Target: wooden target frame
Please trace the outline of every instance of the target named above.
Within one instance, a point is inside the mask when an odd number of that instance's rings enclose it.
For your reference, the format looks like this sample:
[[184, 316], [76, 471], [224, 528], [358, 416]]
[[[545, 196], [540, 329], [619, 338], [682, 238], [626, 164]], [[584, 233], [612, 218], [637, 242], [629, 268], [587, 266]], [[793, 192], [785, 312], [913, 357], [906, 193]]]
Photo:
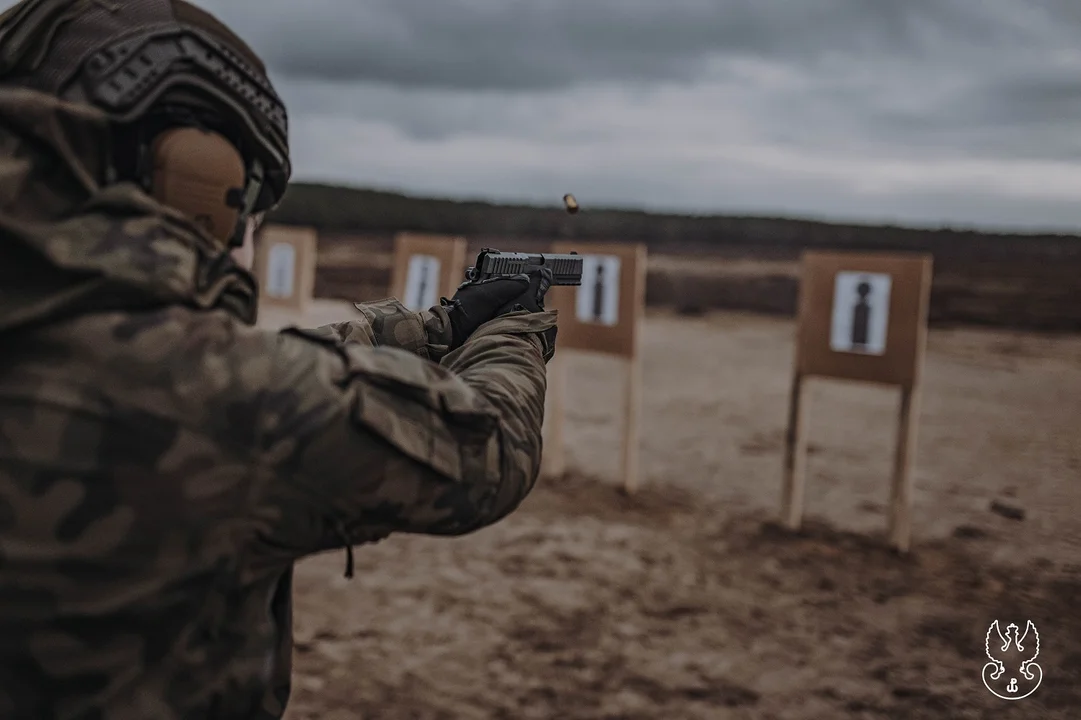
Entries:
[[305, 312], [313, 299], [317, 258], [317, 232], [313, 228], [270, 224], [262, 229], [256, 242], [253, 270], [259, 284], [260, 293], [259, 302], [263, 305]]
[[932, 273], [932, 258], [929, 254], [810, 252], [803, 253], [795, 357], [786, 436], [781, 514], [784, 525], [796, 531], [802, 522], [806, 473], [808, 404], [805, 397], [806, 380], [814, 376], [881, 384], [901, 389], [890, 501], [889, 543], [901, 552], [907, 552], [911, 542], [912, 479], [916, 445], [922, 372], [926, 350], [928, 312]]
[[[647, 258], [646, 246], [642, 244], [610, 243], [586, 243], [563, 241], [552, 244], [551, 253], [576, 252], [585, 257], [582, 287], [554, 287], [548, 293], [546, 306], [559, 312], [557, 355], [549, 362], [541, 474], [547, 477], [561, 477], [566, 471], [564, 423], [566, 396], [566, 351], [595, 352], [623, 359], [624, 389], [621, 468], [624, 490], [633, 495], [639, 488], [639, 427], [641, 400], [641, 364], [640, 341], [644, 316]], [[580, 302], [581, 292], [593, 292], [591, 320], [582, 319], [589, 314]], [[612, 272], [618, 267], [618, 284], [606, 285], [596, 279], [604, 272]]]
[[[467, 241], [461, 236], [400, 233], [395, 236], [393, 269], [388, 295], [399, 300], [407, 307], [415, 311], [425, 310], [437, 304], [441, 296], [451, 297], [465, 278]], [[430, 258], [439, 264], [427, 282], [431, 285], [420, 284], [420, 288], [414, 289], [414, 282], [416, 267], [410, 268], [414, 258]], [[420, 303], [417, 291], [426, 298], [434, 300], [429, 304]]]

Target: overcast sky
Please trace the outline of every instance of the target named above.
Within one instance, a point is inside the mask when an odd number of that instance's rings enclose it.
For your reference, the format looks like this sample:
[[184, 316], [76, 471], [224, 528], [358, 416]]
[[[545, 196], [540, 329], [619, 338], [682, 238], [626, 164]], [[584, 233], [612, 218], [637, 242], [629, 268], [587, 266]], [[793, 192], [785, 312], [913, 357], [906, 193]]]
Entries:
[[231, 26], [264, 56], [289, 107], [296, 179], [333, 181], [444, 196], [553, 203], [573, 191], [583, 206], [609, 205], [730, 213], [776, 214], [956, 225], [1081, 228], [1081, 0], [196, 0]]

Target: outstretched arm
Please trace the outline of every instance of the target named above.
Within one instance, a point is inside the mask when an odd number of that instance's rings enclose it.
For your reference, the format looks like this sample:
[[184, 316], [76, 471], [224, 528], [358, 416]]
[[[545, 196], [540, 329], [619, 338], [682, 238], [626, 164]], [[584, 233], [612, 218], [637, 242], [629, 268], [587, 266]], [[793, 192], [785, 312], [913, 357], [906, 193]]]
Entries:
[[379, 539], [395, 531], [458, 536], [494, 523], [515, 509], [533, 487], [539, 470], [546, 375], [543, 357], [544, 332], [555, 326], [554, 312], [506, 315], [484, 325], [463, 346], [448, 355], [441, 366], [394, 348], [370, 348], [331, 339], [313, 339], [308, 331], [289, 330], [272, 337], [272, 380], [263, 393], [258, 451], [265, 473], [255, 504], [259, 544], [269, 559], [295, 558], [327, 549]]

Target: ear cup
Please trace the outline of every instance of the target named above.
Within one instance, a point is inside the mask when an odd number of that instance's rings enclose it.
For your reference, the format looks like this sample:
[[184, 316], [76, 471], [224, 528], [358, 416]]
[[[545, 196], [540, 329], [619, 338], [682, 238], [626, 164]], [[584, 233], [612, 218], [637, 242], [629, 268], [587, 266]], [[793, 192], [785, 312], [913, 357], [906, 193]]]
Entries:
[[243, 158], [233, 145], [221, 135], [191, 127], [166, 130], [154, 139], [151, 149], [152, 161], [151, 194], [160, 202], [182, 212], [204, 227], [207, 232], [224, 245], [228, 245], [238, 227], [240, 208], [236, 207], [235, 198], [240, 197], [245, 184], [246, 174]]

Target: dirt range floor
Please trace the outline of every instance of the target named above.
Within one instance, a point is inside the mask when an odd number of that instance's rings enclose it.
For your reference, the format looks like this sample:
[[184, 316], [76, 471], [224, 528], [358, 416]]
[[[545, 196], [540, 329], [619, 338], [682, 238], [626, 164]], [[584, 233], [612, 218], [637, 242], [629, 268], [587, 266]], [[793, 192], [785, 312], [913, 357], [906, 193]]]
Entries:
[[[732, 313], [689, 319], [651, 313], [644, 328], [643, 491], [631, 498], [618, 492], [619, 390], [615, 360], [569, 353], [568, 476], [542, 483], [517, 514], [495, 527], [455, 540], [400, 536], [356, 551], [356, 578], [343, 579], [344, 552], [317, 557], [297, 567], [295, 686], [288, 719], [681, 719], [990, 718], [1048, 720], [1081, 718], [1081, 339], [971, 330], [935, 331], [930, 338], [917, 462], [913, 554], [902, 558], [885, 549], [886, 508], [897, 396], [886, 389], [821, 381], [812, 386], [806, 529], [796, 536], [775, 528], [794, 327], [787, 321]], [[1031, 619], [1040, 631], [1043, 683], [1031, 697], [1011, 703], [991, 696], [981, 681], [987, 627], [997, 617], [1003, 624]], [[310, 325], [349, 317], [343, 306], [322, 304], [309, 317]], [[994, 499], [1025, 510], [1021, 521], [990, 511]]]

